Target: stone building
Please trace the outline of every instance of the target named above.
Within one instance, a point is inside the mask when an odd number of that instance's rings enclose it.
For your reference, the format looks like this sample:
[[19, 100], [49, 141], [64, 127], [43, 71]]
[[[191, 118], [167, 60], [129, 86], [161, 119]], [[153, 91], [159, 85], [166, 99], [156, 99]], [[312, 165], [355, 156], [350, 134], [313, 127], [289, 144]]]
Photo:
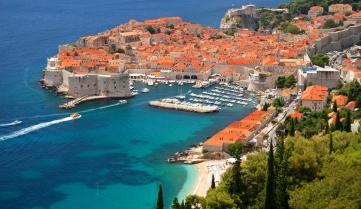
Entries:
[[328, 88], [324, 86], [317, 85], [313, 85], [306, 88], [306, 90], [302, 93], [301, 98], [301, 102], [302, 106], [309, 108], [314, 111], [321, 111], [325, 108], [327, 104]]
[[96, 73], [78, 74], [68, 71], [64, 69], [57, 69], [56, 62], [57, 57], [53, 57], [48, 59], [48, 65], [44, 71], [43, 82], [46, 87], [51, 87], [55, 88], [59, 91], [68, 95], [76, 98], [84, 96], [105, 96], [111, 98], [120, 98], [132, 96], [131, 95], [129, 84], [129, 75], [127, 70], [123, 70], [119, 69], [118, 73], [106, 73], [98, 74]]
[[313, 18], [319, 16], [321, 16], [322, 15], [324, 11], [323, 7], [317, 6], [313, 6], [309, 9], [308, 13], [308, 17]]
[[346, 14], [347, 13], [351, 13], [352, 11], [352, 6], [348, 4], [333, 4], [328, 7], [329, 14], [330, 13], [342, 13]]
[[298, 89], [299, 89], [303, 90], [308, 84], [319, 85], [325, 86], [329, 88], [333, 88], [337, 87], [340, 83], [340, 71], [337, 70], [328, 66], [324, 68], [318, 66], [314, 66], [312, 67], [305, 67], [298, 70], [297, 77], [298, 82], [297, 85]]

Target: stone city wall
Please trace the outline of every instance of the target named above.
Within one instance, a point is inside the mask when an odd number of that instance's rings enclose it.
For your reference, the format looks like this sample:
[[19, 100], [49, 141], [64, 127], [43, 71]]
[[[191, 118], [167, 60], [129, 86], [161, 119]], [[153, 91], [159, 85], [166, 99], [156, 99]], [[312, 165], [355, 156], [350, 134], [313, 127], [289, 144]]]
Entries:
[[361, 25], [358, 25], [354, 26], [350, 26], [349, 28], [339, 31], [334, 32], [330, 32], [327, 36], [320, 39], [315, 42], [312, 46], [308, 48], [308, 55], [311, 57], [315, 55], [317, 53], [326, 53], [332, 51], [340, 51], [344, 49], [352, 46], [356, 44], [360, 41], [361, 37]]

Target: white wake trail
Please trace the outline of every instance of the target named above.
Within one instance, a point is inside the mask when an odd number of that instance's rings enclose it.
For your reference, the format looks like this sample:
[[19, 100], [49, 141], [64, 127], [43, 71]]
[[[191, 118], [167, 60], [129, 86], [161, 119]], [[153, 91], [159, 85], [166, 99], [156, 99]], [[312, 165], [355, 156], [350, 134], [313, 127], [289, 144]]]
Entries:
[[5, 135], [0, 137], [0, 141], [2, 141], [10, 139], [27, 134], [34, 131], [47, 127], [52, 125], [57, 124], [68, 121], [73, 120], [73, 118], [71, 117], [66, 117], [64, 118], [55, 120], [47, 122], [45, 122], [30, 126], [26, 128], [21, 129], [12, 133], [8, 135]]
[[[2, 141], [10, 139], [27, 134], [34, 131], [50, 126], [56, 124], [72, 120], [74, 119], [71, 117], [66, 117], [64, 118], [55, 120], [47, 122], [45, 122], [30, 126], [26, 128], [21, 129], [10, 134], [2, 136], [0, 136], [0, 141]], [[105, 109], [116, 106], [120, 105], [120, 103], [114, 103], [116, 104], [108, 105], [104, 106], [81, 111], [78, 113], [85, 113], [92, 112], [98, 110]], [[70, 114], [68, 113], [58, 113], [60, 114], [55, 114], [41, 115], [29, 117], [29, 118], [42, 117], [46, 117], [59, 115]]]

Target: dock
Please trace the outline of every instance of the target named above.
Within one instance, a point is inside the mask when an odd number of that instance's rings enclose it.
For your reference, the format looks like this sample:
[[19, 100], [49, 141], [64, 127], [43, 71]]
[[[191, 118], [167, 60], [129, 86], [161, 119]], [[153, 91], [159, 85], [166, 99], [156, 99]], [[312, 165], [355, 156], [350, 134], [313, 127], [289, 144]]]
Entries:
[[94, 100], [103, 99], [108, 98], [105, 96], [84, 96], [82, 97], [76, 98], [63, 104], [59, 105], [59, 108], [64, 109], [69, 109], [73, 108], [78, 104], [82, 103], [83, 102]]
[[149, 104], [152, 107], [156, 107], [161, 108], [178, 110], [185, 111], [201, 113], [207, 113], [218, 112], [220, 107], [212, 105], [203, 105], [198, 103], [180, 102], [173, 101], [169, 101], [166, 99], [162, 99], [164, 100], [154, 101], [150, 101]]

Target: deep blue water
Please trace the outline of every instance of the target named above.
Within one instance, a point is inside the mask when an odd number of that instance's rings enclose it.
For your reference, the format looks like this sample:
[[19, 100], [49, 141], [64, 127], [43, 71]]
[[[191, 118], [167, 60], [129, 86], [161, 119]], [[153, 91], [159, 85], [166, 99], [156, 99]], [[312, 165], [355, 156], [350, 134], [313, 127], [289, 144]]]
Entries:
[[[147, 106], [147, 102], [152, 99], [175, 95], [178, 91], [177, 87], [163, 86], [151, 89], [150, 93], [137, 96], [124, 105], [114, 105], [114, 101], [95, 102], [82, 105], [74, 111], [82, 111], [83, 117], [77, 120], [61, 122], [12, 139], [0, 141], [0, 208], [56, 208], [63, 209], [67, 208], [110, 209], [116, 208], [149, 209], [154, 207], [157, 185], [162, 182], [165, 192], [166, 204], [169, 205], [172, 198], [177, 195], [183, 186], [187, 177], [194, 175], [194, 168], [177, 165], [169, 165], [164, 162], [169, 155], [207, 137], [233, 120], [241, 117], [251, 111], [252, 107], [225, 111], [215, 114], [202, 115], [191, 113], [153, 109]], [[238, 1], [234, 0], [140, 0], [72, 0], [55, 1], [37, 0], [0, 0], [0, 124], [7, 123], [20, 118], [24, 124], [10, 127], [0, 127], [0, 136], [8, 135], [27, 127], [65, 118], [69, 112], [56, 108], [63, 100], [49, 91], [39, 88], [37, 82], [46, 63], [46, 58], [55, 54], [59, 44], [73, 41], [83, 35], [96, 33], [134, 18], [140, 20], [165, 16], [180, 16], [186, 20], [213, 26], [218, 26], [220, 18], [227, 8], [247, 3], [254, 3], [260, 6], [275, 6], [284, 1], [274, 0]], [[186, 187], [190, 187], [193, 181], [188, 181]]]

